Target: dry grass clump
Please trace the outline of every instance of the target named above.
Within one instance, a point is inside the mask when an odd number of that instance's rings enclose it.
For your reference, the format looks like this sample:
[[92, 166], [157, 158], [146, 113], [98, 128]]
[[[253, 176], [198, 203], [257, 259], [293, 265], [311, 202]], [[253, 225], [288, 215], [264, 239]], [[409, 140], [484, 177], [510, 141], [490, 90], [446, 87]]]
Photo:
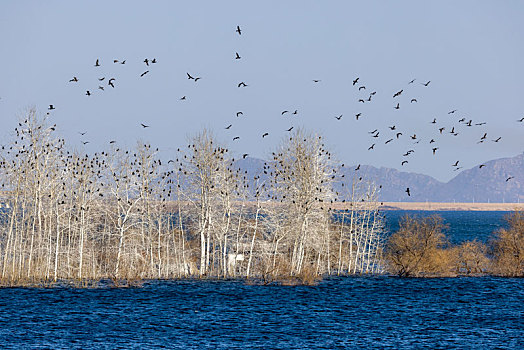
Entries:
[[495, 233], [495, 237], [491, 240], [490, 244], [492, 259], [492, 273], [496, 275], [511, 277], [524, 277], [524, 213], [521, 211], [516, 211], [506, 218], [509, 225], [509, 229], [502, 229]]

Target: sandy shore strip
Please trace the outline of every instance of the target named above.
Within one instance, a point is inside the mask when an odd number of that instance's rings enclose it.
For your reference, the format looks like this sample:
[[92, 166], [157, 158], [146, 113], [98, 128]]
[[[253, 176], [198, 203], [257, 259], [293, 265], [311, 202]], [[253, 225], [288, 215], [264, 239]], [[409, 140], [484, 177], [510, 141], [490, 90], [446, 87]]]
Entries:
[[524, 210], [524, 203], [450, 203], [428, 202], [381, 202], [384, 204], [380, 206], [380, 210], [417, 210], [440, 211], [503, 211]]

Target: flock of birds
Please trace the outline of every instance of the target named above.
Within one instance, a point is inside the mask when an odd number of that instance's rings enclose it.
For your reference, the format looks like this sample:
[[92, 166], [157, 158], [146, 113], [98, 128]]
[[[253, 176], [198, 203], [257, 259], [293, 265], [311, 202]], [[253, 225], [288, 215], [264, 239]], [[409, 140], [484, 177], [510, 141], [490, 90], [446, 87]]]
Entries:
[[[367, 149], [372, 152], [379, 145], [379, 141], [386, 145], [392, 143], [401, 138], [409, 137], [413, 145], [426, 145], [434, 157], [440, 149], [438, 145], [439, 138], [448, 135], [452, 137], [458, 137], [460, 127], [473, 128], [480, 128], [488, 123], [481, 121], [476, 121], [462, 116], [456, 123], [450, 127], [442, 126], [435, 117], [429, 123], [434, 125], [435, 136], [429, 139], [421, 139], [415, 132], [411, 133], [398, 129], [396, 125], [390, 125], [385, 131], [377, 129], [368, 132], [373, 141]], [[425, 88], [430, 88], [431, 80], [419, 82], [415, 79], [411, 79], [404, 88], [400, 89], [392, 95], [392, 108], [398, 110], [406, 103], [413, 104], [419, 101], [415, 98], [409, 96], [406, 101], [404, 98], [409, 92], [408, 87], [414, 84], [419, 84]], [[371, 103], [378, 91], [373, 90], [368, 94], [369, 88], [362, 83], [360, 77], [352, 79], [352, 86], [359, 92], [358, 104], [364, 104]], [[114, 77], [100, 76], [98, 80], [98, 88], [86, 90], [85, 95], [91, 97], [96, 90], [103, 91], [108, 87], [115, 88], [116, 81]], [[489, 142], [497, 143], [501, 141], [502, 136], [488, 137], [488, 132], [483, 128], [479, 135], [478, 144]], [[157, 62], [156, 58], [142, 60], [144, 64], [144, 71], [139, 74], [140, 78], [144, 77]], [[408, 165], [410, 155], [415, 153], [415, 146], [403, 152], [400, 166]], [[196, 82], [203, 78], [187, 72], [187, 79]], [[458, 159], [454, 164], [449, 164], [455, 172], [463, 168]], [[296, 115], [300, 112], [296, 110], [282, 110], [281, 115]], [[113, 64], [126, 65], [126, 60], [114, 59]], [[249, 86], [246, 82], [241, 81], [237, 84], [237, 88], [245, 88]], [[68, 83], [75, 84], [79, 82], [78, 76], [73, 76]], [[452, 117], [458, 114], [458, 109], [452, 109], [447, 114]], [[353, 115], [357, 121], [364, 116], [363, 111]], [[237, 25], [235, 32], [241, 37], [243, 30]], [[243, 59], [236, 51], [233, 59], [238, 60]], [[236, 118], [242, 117], [244, 113], [240, 111], [236, 111]], [[270, 135], [267, 131], [261, 134], [262, 140]], [[312, 79], [313, 84], [321, 84], [321, 79]], [[405, 191], [408, 197], [412, 195], [409, 186]], [[93, 67], [100, 67], [101, 63], [98, 58]], [[333, 117], [338, 121], [342, 120], [343, 114]], [[150, 128], [148, 124], [140, 123], [141, 128]], [[230, 130], [234, 124], [229, 123], [224, 129]], [[240, 140], [240, 135], [232, 137], [233, 141]], [[49, 111], [54, 110], [56, 106], [49, 104]], [[182, 96], [178, 100], [185, 101], [188, 97]], [[515, 177], [507, 176], [506, 183]], [[295, 128], [292, 126], [285, 131], [290, 132]], [[523, 123], [524, 117], [516, 121]], [[249, 155], [245, 153], [241, 156], [245, 158]], [[478, 168], [483, 168], [486, 164], [481, 164]], [[85, 145], [90, 141], [81, 141]], [[355, 170], [359, 171], [360, 163]], [[79, 132], [83, 136], [86, 132]], [[115, 143], [114, 139], [109, 143]]]

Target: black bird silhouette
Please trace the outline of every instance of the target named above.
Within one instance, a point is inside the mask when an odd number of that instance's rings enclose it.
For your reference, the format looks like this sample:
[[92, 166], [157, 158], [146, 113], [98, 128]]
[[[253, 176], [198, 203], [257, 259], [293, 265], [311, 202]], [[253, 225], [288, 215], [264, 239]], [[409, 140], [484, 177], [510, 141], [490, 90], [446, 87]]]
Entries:
[[358, 77], [354, 80], [353, 80], [352, 84], [353, 82], [353, 86], [356, 85], [359, 79], [359, 77]]
[[108, 143], [113, 144], [117, 142], [114, 140], [112, 140]]
[[407, 162], [409, 161], [405, 160], [401, 162], [401, 166], [404, 166], [402, 165], [409, 163]]
[[524, 117], [518, 120], [516, 121], [519, 122], [524, 122]]
[[285, 115], [283, 114], [290, 112], [286, 110], [285, 110], [281, 112], [281, 115]]
[[120, 61], [118, 59], [113, 59], [115, 60], [112, 62], [117, 63]]
[[511, 176], [507, 178], [506, 181], [507, 182], [515, 177], [513, 176]]
[[290, 132], [294, 127], [293, 126], [288, 129], [286, 131]]
[[359, 118], [362, 114], [363, 113], [358, 113], [355, 115], [356, 117], [357, 122]]
[[410, 102], [412, 103], [415, 102], [419, 102], [414, 98], [412, 99], [411, 100]]
[[387, 144], [393, 141], [393, 138], [388, 140], [384, 143]]
[[82, 141], [82, 144], [85, 145], [89, 143], [89, 141]]
[[242, 32], [240, 27], [238, 25], [236, 31], [239, 35], [241, 35], [241, 31]]
[[462, 119], [458, 120], [459, 124], [461, 122], [463, 122], [467, 119], [465, 118], [460, 118]]
[[312, 81], [316, 83], [321, 82], [321, 80], [317, 79], [313, 79]]
[[121, 62], [119, 63], [122, 64], [122, 65], [126, 63], [126, 60], [124, 60]]
[[183, 96], [179, 99], [182, 100], [186, 100], [186, 96]]
[[370, 150], [374, 149], [375, 144], [373, 144], [367, 149]]
[[373, 134], [379, 130], [377, 129], [372, 130], [374, 131], [368, 132], [369, 134]]
[[236, 54], [235, 59], [241, 59], [241, 56], [237, 53], [239, 52], [234, 53]]
[[452, 129], [450, 132], [451, 134], [455, 133], [454, 128], [453, 126]]
[[144, 125], [146, 124], [141, 123], [141, 126], [144, 128], [151, 127], [148, 125]]
[[434, 143], [437, 142], [433, 139], [431, 139], [429, 143], [432, 144], [430, 143]]
[[195, 78], [188, 73], [186, 73], [188, 77], [188, 79], [193, 79]]
[[404, 135], [400, 132], [399, 131], [396, 135], [397, 140], [401, 135]]
[[358, 164], [357, 168], [354, 170], [356, 171], [360, 170], [360, 164]]
[[485, 164], [481, 164], [480, 166], [479, 164], [479, 168], [481, 168], [485, 166]]
[[401, 95], [403, 91], [403, 89], [399, 90], [401, 91], [396, 92], [393, 96], [393, 98], [394, 98]]
[[429, 81], [425, 83], [420, 83], [423, 85], [427, 87], [430, 83], [432, 81]]
[[244, 112], [240, 111], [236, 113], [236, 116], [239, 117], [239, 116], [244, 114], [242, 113]]
[[196, 82], [201, 79], [201, 77], [197, 77], [193, 80]]
[[486, 139], [487, 135], [487, 133], [483, 133], [485, 134], [481, 137], [481, 141], [482, 140]]
[[501, 139], [501, 137], [499, 137], [496, 139], [491, 141], [495, 142], [499, 142]]
[[414, 83], [416, 79], [413, 79], [409, 82], [407, 83], [410, 84]]
[[334, 117], [338, 120], [342, 120], [340, 119], [344, 116], [342, 115], [338, 116], [336, 116]]
[[153, 58], [151, 61], [152, 64], [156, 64], [157, 62], [156, 58]]
[[358, 102], [365, 103], [365, 100], [363, 99], [359, 99]]
[[435, 117], [431, 123], [433, 124], [436, 124], [436, 119]]
[[296, 110], [291, 114], [297, 115], [298, 114], [298, 110]]
[[364, 86], [360, 86], [358, 89], [359, 91], [367, 88]]
[[397, 104], [394, 108], [398, 110], [400, 107], [399, 108], [399, 103], [397, 103]]
[[103, 91], [104, 91], [104, 87], [102, 86], [98, 86], [98, 90], [99, 89]]
[[250, 154], [244, 153], [246, 154], [243, 154], [242, 158], [244, 159]]
[[458, 159], [455, 164], [454, 164], [451, 166], [457, 167], [459, 163]]
[[148, 73], [150, 71], [148, 70], [144, 72], [139, 76], [142, 77]]
[[232, 124], [231, 124], [226, 127], [224, 128], [227, 130], [229, 130], [232, 126]]
[[396, 130], [396, 126], [394, 125], [389, 127], [391, 131], [392, 129], [392, 131]]
[[78, 82], [78, 80], [76, 76], [73, 77], [73, 78], [68, 81], [70, 82]]
[[371, 137], [378, 138], [380, 133], [378, 131], [376, 134]]
[[238, 88], [239, 87], [243, 86], [241, 87], [247, 87], [248, 85], [243, 82], [241, 82], [238, 84]]
[[416, 134], [415, 134], [411, 136], [411, 139], [415, 140], [416, 138]]
[[55, 108], [53, 104], [50, 104], [48, 110], [54, 110]]
[[87, 90], [86, 93], [87, 96], [91, 96], [91, 94], [89, 90]]
[[479, 123], [475, 123], [476, 126], [481, 126], [487, 124], [486, 122], [483, 122]]
[[409, 197], [410, 195], [410, 191], [409, 187], [405, 189], [407, 190], [405, 191], [408, 195]]
[[86, 132], [79, 132], [79, 134], [83, 136], [84, 134], [85, 136]]
[[263, 134], [262, 137], [263, 138], [269, 135], [267, 132]]
[[100, 66], [99, 61], [99, 59], [97, 59], [95, 63], [95, 67], [99, 67]]
[[109, 78], [108, 85], [111, 86], [113, 89], [114, 87], [113, 81], [116, 80], [114, 79], [116, 78], [111, 78], [110, 80]]
[[233, 142], [234, 141], [240, 138], [241, 137], [237, 136], [233, 138]]
[[432, 148], [433, 154], [434, 155], [435, 155], [437, 150], [438, 150], [438, 147], [434, 148]]
[[447, 113], [449, 114], [453, 114], [458, 110], [454, 109], [456, 110], [452, 110]]
[[97, 79], [100, 81], [102, 81], [106, 78], [104, 77], [100, 78]]
[[145, 58], [143, 62], [148, 66], [149, 66], [149, 61], [146, 57], [146, 60]]
[[439, 131], [441, 135], [442, 133], [445, 129], [445, 127], [441, 127], [443, 128], [439, 128]]

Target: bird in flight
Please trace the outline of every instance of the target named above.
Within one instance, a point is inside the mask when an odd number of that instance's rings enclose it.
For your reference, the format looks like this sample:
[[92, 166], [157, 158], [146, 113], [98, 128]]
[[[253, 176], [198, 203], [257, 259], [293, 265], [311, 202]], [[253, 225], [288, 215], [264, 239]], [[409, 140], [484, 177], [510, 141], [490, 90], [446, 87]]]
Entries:
[[186, 100], [186, 96], [183, 96], [179, 99], [182, 100]]
[[286, 110], [285, 110], [281, 112], [281, 115], [285, 115], [283, 114], [290, 112]]
[[433, 124], [436, 124], [436, 119], [435, 117], [431, 123]]
[[269, 135], [266, 131], [262, 136], [262, 138], [263, 138]]
[[434, 155], [435, 155], [437, 150], [438, 150], [438, 147], [434, 148], [432, 148], [433, 154]]
[[401, 166], [404, 166], [402, 165], [409, 163], [407, 162], [409, 161], [405, 160], [401, 162]]
[[507, 182], [515, 177], [513, 176], [511, 176], [507, 178], [506, 181]]
[[449, 110], [448, 114], [453, 114], [458, 110], [455, 109], [450, 111]]
[[296, 115], [298, 114], [298, 110], [296, 110], [291, 114]]
[[352, 81], [354, 87], [355, 84], [356, 85], [359, 79], [359, 77], [356, 78], [356, 79]]
[[50, 104], [48, 110], [54, 110], [55, 108], [53, 104]]
[[151, 61], [152, 64], [156, 64], [157, 62], [156, 58], [153, 58]]
[[430, 83], [432, 81], [429, 81], [425, 83], [420, 83], [423, 85], [427, 87]]
[[409, 197], [410, 195], [410, 191], [409, 187], [405, 189], [407, 190], [405, 191]]
[[340, 119], [344, 116], [342, 115], [338, 116], [336, 116], [334, 117], [338, 120], [342, 120]]
[[403, 91], [403, 89], [399, 90], [401, 91], [396, 92], [393, 96], [393, 98], [394, 98], [401, 95]]
[[104, 91], [104, 87], [102, 86], [98, 86], [98, 90], [99, 89], [103, 91]]
[[290, 132], [294, 127], [293, 126], [288, 129], [286, 131]]
[[316, 83], [321, 82], [321, 80], [317, 79], [313, 79], [312, 81]]
[[238, 88], [239, 87], [243, 86], [241, 87], [247, 87], [248, 85], [243, 82], [241, 82], [238, 84]]
[[364, 86], [360, 86], [358, 89], [359, 91], [364, 90], [367, 88]]
[[413, 79], [409, 82], [407, 83], [410, 84], [414, 83], [416, 79]]
[[84, 135], [88, 132], [79, 132], [79, 134], [83, 136]]
[[362, 114], [363, 113], [358, 113], [355, 115], [356, 117], [357, 122], [359, 118]]
[[404, 135], [400, 132], [399, 131], [396, 135], [397, 140], [401, 135]]
[[113, 144], [117, 142], [115, 140], [111, 140], [109, 143], [109, 144]]
[[114, 87], [113, 81], [116, 80], [114, 79], [116, 78], [111, 78], [110, 80], [109, 78], [108, 85], [111, 86], [113, 89]]
[[443, 127], [439, 128], [440, 135], [441, 133], [442, 135], [442, 133], [445, 129], [445, 127]]
[[226, 127], [224, 128], [227, 130], [229, 130], [232, 126], [232, 124], [231, 124]]
[[242, 113], [244, 112], [240, 111], [236, 113], [236, 116], [239, 117], [239, 116], [244, 114]]
[[243, 154], [242, 158], [244, 159], [250, 154], [244, 153], [246, 154]]
[[384, 143], [387, 144], [393, 141], [393, 138], [392, 138], [388, 140]]
[[73, 78], [68, 81], [70, 82], [78, 82], [78, 79], [75, 75]]
[[359, 99], [358, 102], [366, 103], [365, 102], [365, 100], [361, 99]]
[[235, 59], [239, 60], [237, 59], [241, 59], [241, 57], [238, 52], [235, 52], [236, 56], [235, 57]]
[[485, 166], [485, 164], [481, 164], [480, 166], [479, 164], [479, 168], [481, 168]]
[[501, 137], [499, 137], [496, 139], [491, 141], [495, 142], [499, 142], [501, 139]]
[[142, 77], [148, 73], [150, 71], [148, 70], [147, 70], [141, 74], [140, 77]]
[[188, 79], [193, 79], [195, 78], [188, 73], [186, 73], [188, 77]]
[[373, 134], [379, 130], [377, 129], [374, 130], [370, 132], [367, 133], [372, 134]]
[[416, 134], [415, 134], [411, 136], [411, 139], [415, 140], [416, 138]]
[[87, 96], [91, 96], [91, 94], [89, 90], [87, 90], [86, 93]]
[[524, 122], [524, 117], [518, 120], [516, 121], [519, 122]]
[[236, 31], [240, 36], [242, 32], [240, 27], [238, 26], [237, 26]]
[[119, 63], [122, 64], [122, 65], [126, 63], [126, 60], [124, 60]]
[[89, 141], [82, 141], [82, 144], [85, 145], [89, 143]]
[[433, 139], [431, 139], [429, 143], [432, 144], [430, 143], [434, 143], [437, 142]]
[[396, 130], [396, 126], [394, 125], [389, 127], [391, 131], [392, 129], [392, 131]]
[[417, 99], [413, 98], [414, 99], [411, 99], [410, 103], [418, 102]]
[[149, 66], [149, 61], [146, 57], [146, 60], [145, 58], [143, 62], [148, 66]]
[[398, 110], [400, 107], [399, 108], [399, 103], [397, 103], [397, 104], [394, 108]]
[[146, 124], [141, 123], [141, 125], [143, 128], [147, 128], [151, 126], [148, 125], [144, 125]]
[[99, 59], [97, 59], [95, 63], [95, 67], [99, 67], [100, 66], [99, 61]]
[[458, 159], [455, 164], [454, 164], [451, 166], [457, 167], [459, 163]]
[[240, 138], [241, 137], [237, 136], [233, 138], [233, 142], [234, 141]]
[[370, 150], [374, 149], [375, 144], [373, 144], [367, 149]]

